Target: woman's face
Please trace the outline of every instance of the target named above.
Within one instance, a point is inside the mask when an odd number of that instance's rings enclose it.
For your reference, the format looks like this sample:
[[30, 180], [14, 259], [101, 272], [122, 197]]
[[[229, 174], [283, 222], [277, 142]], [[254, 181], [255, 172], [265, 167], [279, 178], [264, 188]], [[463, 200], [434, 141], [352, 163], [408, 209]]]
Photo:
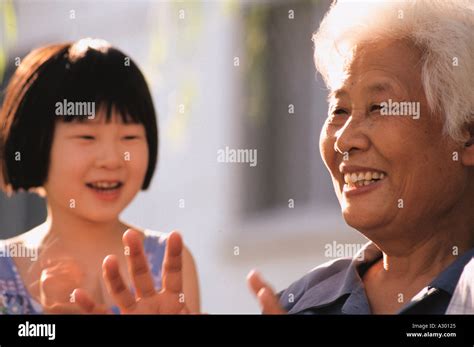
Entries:
[[49, 173], [45, 188], [50, 206], [94, 222], [105, 222], [117, 219], [121, 211], [127, 206], [142, 187], [148, 164], [148, 148], [144, 126], [140, 124], [124, 124], [119, 116], [113, 116], [110, 122], [106, 123], [104, 114], [99, 112], [94, 120], [87, 120], [83, 122], [57, 122], [51, 150]]
[[[359, 47], [355, 50], [352, 61], [346, 66], [343, 79], [332, 92], [328, 115], [320, 136], [320, 150], [324, 161], [331, 174], [335, 190], [339, 200], [344, 218], [348, 224], [369, 236], [378, 229], [388, 233], [375, 238], [390, 238], [403, 231], [402, 226], [428, 225], [436, 222], [436, 218], [449, 210], [460, 198], [468, 178], [460, 158], [456, 161], [453, 152], [460, 151], [460, 146], [442, 135], [442, 116], [430, 114], [421, 81], [421, 67], [419, 51], [407, 42], [395, 41]], [[411, 113], [406, 107], [404, 112], [411, 115], [396, 115], [395, 103], [401, 101], [413, 103]], [[384, 108], [393, 115], [382, 115], [380, 104], [392, 100], [392, 109]], [[419, 104], [419, 114], [415, 113]]]

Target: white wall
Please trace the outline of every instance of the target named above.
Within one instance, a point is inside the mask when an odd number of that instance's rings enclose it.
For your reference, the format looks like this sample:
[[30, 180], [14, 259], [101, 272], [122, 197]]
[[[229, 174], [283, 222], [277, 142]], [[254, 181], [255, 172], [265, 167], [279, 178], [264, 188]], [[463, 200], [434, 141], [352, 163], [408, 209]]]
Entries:
[[[182, 3], [131, 1], [57, 2], [18, 2], [16, 6], [18, 31], [16, 47], [19, 51], [55, 41], [72, 40], [87, 36], [104, 38], [132, 56], [145, 72], [152, 88], [160, 124], [160, 155], [158, 169], [149, 191], [140, 194], [122, 215], [126, 221], [160, 231], [180, 230], [196, 261], [200, 277], [203, 310], [210, 313], [258, 313], [258, 306], [247, 289], [245, 277], [251, 268], [258, 267], [277, 289], [282, 289], [315, 266], [330, 259], [324, 257], [324, 245], [335, 240], [339, 242], [362, 242], [359, 236], [344, 225], [337, 210], [299, 210], [290, 217], [283, 212], [248, 221], [239, 220], [237, 214], [240, 195], [239, 169], [235, 166], [217, 163], [216, 150], [239, 141], [236, 123], [240, 115], [241, 86], [243, 71], [233, 66], [233, 57], [244, 55], [239, 39], [241, 31], [238, 12], [225, 2], [186, 2]], [[179, 11], [185, 9], [186, 20], [179, 20]], [[181, 103], [185, 104], [185, 112], [180, 114], [177, 107]], [[179, 208], [179, 199], [184, 199], [185, 208]], [[75, 11], [75, 19], [69, 19], [71, 9]], [[239, 247], [239, 255], [234, 255], [235, 247]]]

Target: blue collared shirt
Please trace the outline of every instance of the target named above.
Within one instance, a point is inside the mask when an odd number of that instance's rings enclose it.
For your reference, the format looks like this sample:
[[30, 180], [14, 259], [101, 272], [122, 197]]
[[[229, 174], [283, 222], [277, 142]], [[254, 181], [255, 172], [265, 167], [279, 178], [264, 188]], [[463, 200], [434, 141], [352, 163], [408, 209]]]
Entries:
[[[370, 241], [354, 258], [342, 258], [331, 261], [319, 266], [291, 285], [285, 290], [279, 293], [281, 305], [291, 314], [372, 314], [362, 279], [365, 272], [370, 266], [382, 258], [382, 252]], [[400, 310], [397, 314], [444, 314], [454, 293], [457, 283], [465, 267], [470, 261], [474, 262], [474, 248], [464, 253], [437, 276], [428, 286], [424, 288], [416, 295]]]

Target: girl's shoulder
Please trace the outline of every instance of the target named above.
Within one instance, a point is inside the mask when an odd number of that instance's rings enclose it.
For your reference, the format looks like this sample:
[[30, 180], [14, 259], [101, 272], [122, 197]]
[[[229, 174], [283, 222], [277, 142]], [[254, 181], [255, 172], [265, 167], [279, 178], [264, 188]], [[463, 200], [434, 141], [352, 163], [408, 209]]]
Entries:
[[161, 288], [162, 283], [161, 282], [162, 266], [166, 247], [166, 243], [167, 233], [146, 229], [142, 231], [145, 237], [144, 240], [144, 250], [150, 265], [150, 269], [153, 275], [156, 288]]
[[2, 282], [3, 279], [12, 277], [11, 265], [8, 253], [8, 250], [9, 240], [0, 240], [0, 291], [2, 290], [1, 286]]
[[163, 253], [166, 247], [167, 233], [165, 233], [148, 229], [144, 229], [142, 232], [144, 236], [144, 241], [143, 239], [144, 244], [145, 252], [150, 253]]
[[154, 230], [148, 229], [141, 229], [141, 230], [145, 237], [145, 241], [147, 239], [149, 239], [161, 242], [165, 242], [166, 239], [168, 235], [168, 233], [166, 233]]
[[8, 240], [0, 240], [0, 314], [26, 314], [38, 312], [38, 308], [34, 307], [24, 286], [18, 271], [13, 261], [12, 256], [18, 256], [17, 251], [21, 245], [14, 239], [10, 239]]

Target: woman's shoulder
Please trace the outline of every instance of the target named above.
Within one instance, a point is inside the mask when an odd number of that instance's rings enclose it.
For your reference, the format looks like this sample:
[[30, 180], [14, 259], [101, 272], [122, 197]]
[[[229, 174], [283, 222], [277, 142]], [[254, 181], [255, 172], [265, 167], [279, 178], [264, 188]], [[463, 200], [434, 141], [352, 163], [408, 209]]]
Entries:
[[291, 284], [289, 287], [278, 293], [280, 300], [280, 304], [288, 311], [289, 311], [300, 302], [307, 301], [308, 299], [308, 295], [312, 296], [315, 295], [323, 297], [329, 295], [332, 293], [343, 284], [349, 270], [351, 269], [353, 262], [352, 258], [346, 257], [348, 258], [339, 258], [328, 261], [314, 268], [299, 279]]
[[351, 265], [352, 261], [352, 258], [347, 257], [345, 258], [337, 258], [326, 262], [314, 268], [308, 272], [301, 278], [292, 284], [290, 287], [296, 288], [300, 288], [304, 291], [307, 290], [315, 285], [335, 276], [337, 276], [341, 273], [345, 273]]

